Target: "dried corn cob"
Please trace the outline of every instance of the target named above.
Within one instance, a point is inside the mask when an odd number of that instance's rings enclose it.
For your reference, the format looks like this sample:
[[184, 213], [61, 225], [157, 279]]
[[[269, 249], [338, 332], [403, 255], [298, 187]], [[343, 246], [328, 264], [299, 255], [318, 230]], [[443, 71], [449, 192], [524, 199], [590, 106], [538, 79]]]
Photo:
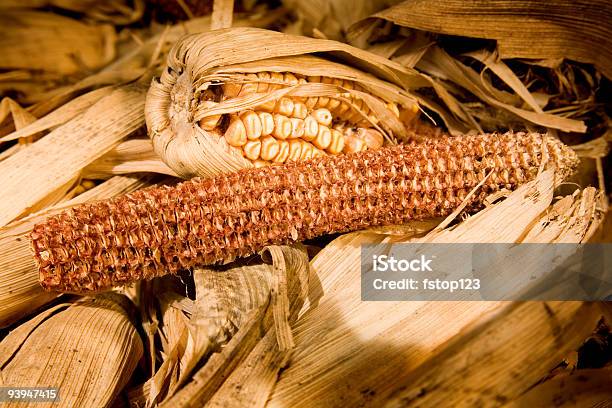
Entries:
[[312, 238], [324, 234], [349, 231], [388, 224], [398, 224], [414, 219], [447, 215], [461, 204], [470, 190], [489, 175], [470, 203], [471, 208], [477, 207], [486, 195], [500, 188], [513, 188], [533, 178], [544, 158], [555, 164], [560, 177], [568, 175], [576, 163], [575, 153], [555, 139], [539, 134], [511, 134], [439, 139], [347, 155], [332, 156], [277, 166], [245, 169], [238, 172], [209, 179], [196, 179], [171, 187], [145, 189], [108, 201], [83, 205], [47, 219], [44, 223], [36, 225], [31, 235], [33, 251], [39, 264], [41, 284], [47, 289], [76, 292], [107, 289], [111, 286], [159, 276], [195, 266], [229, 261], [255, 253], [267, 245], [280, 244]]

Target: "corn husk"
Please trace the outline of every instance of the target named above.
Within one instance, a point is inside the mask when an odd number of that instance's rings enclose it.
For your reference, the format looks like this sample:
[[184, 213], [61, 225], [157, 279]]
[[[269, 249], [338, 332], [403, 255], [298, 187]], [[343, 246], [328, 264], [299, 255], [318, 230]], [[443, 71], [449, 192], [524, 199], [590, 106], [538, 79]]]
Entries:
[[[521, 242], [540, 220], [538, 236], [545, 219], [549, 220], [548, 208], [553, 198], [553, 180], [547, 171], [540, 177], [512, 193], [502, 202], [495, 204], [451, 228], [444, 227], [446, 222], [421, 238], [393, 236], [389, 239], [379, 233], [361, 232], [344, 235], [328, 245], [313, 259], [309, 302], [302, 310], [294, 333], [296, 346], [291, 364], [282, 374], [268, 403], [269, 407], [296, 406], [379, 405], [394, 391], [410, 383], [411, 373], [425, 364], [435, 368], [439, 363], [436, 356], [449, 344], [461, 344], [469, 339], [474, 327], [504, 316], [515, 307], [511, 302], [362, 302], [360, 298], [360, 244], [379, 244], [381, 251], [388, 251], [393, 242]], [[565, 242], [582, 242], [589, 236], [588, 232], [600, 224], [604, 209], [594, 202], [594, 198], [587, 192], [585, 198], [597, 211], [573, 229], [581, 229]], [[541, 353], [552, 353], [557, 346], [556, 331], [531, 333], [537, 335], [543, 346]], [[576, 313], [584, 307], [579, 303], [560, 304], [568, 334]], [[571, 219], [576, 208], [574, 201], [581, 202], [581, 193], [570, 197], [572, 204], [554, 218], [566, 222]], [[583, 329], [593, 330], [587, 323], [596, 324], [597, 312], [589, 312], [589, 319], [585, 320]], [[533, 375], [543, 377], [552, 367], [543, 364]], [[528, 324], [537, 326], [546, 314], [534, 314]], [[585, 332], [581, 331], [563, 350], [571, 349]], [[525, 347], [518, 340], [506, 346]], [[491, 348], [502, 347], [493, 337]], [[505, 368], [496, 364], [497, 371]], [[526, 351], [523, 358], [530, 358]], [[511, 338], [499, 340], [510, 342]]]
[[145, 6], [145, 0], [136, 0], [132, 2], [127, 1], [107, 0], [89, 0], [85, 1], [81, 0], [5, 0], [0, 5], [0, 10], [5, 9], [42, 9], [50, 7], [55, 7], [77, 13], [81, 13], [94, 20], [106, 22], [110, 22], [114, 24], [127, 24], [135, 21], [142, 17]]
[[[406, 381], [407, 387], [390, 397], [385, 407], [401, 407], [408, 403], [429, 406], [444, 404], [461, 407], [466, 406], [494, 406], [503, 401], [513, 401], [560, 363], [569, 352], [577, 349], [596, 326], [598, 321], [606, 312], [599, 304], [576, 302], [525, 302], [511, 304], [491, 321], [481, 322], [480, 327], [471, 327], [465, 335], [447, 345], [442, 352], [429, 360], [412, 373]], [[519, 347], [528, 343], [531, 347]], [[466, 359], [470, 359], [470, 363], [466, 365]]]
[[[0, 180], [6, 199], [0, 202], [0, 227], [17, 218], [26, 215], [55, 202], [70, 188], [78, 177], [81, 169], [110, 150], [120, 141], [143, 124], [144, 117], [143, 113], [145, 88], [141, 85], [133, 83], [114, 90], [112, 94], [102, 98], [85, 112], [52, 132], [26, 149], [17, 153], [0, 163]], [[40, 162], [47, 163], [44, 173], [40, 171]]]
[[[228, 399], [250, 401], [255, 398], [261, 407], [276, 380], [276, 376], [293, 345], [290, 327], [293, 323], [304, 300], [308, 268], [307, 255], [303, 248], [279, 247], [269, 247], [264, 254], [271, 256], [272, 265], [260, 264], [236, 267], [225, 271], [198, 268], [194, 272], [196, 300], [192, 301], [176, 293], [162, 293], [160, 303], [162, 319], [159, 325], [164, 360], [157, 372], [145, 383], [128, 391], [131, 404], [150, 405], [160, 401], [162, 406], [190, 405], [200, 406], [207, 401], [211, 404], [228, 404]], [[206, 364], [193, 375], [193, 380], [189, 382], [191, 372], [199, 360], [223, 345], [222, 353], [212, 355]], [[260, 358], [267, 359], [272, 363], [263, 365], [249, 361]], [[220, 371], [226, 372], [227, 376], [218, 376]], [[248, 370], [257, 370], [263, 377]], [[214, 394], [215, 403], [210, 401]]]
[[[370, 53], [337, 42], [313, 39], [251, 28], [234, 28], [186, 37], [173, 48], [168, 57], [168, 67], [159, 81], [154, 81], [147, 96], [146, 113], [148, 130], [155, 150], [169, 167], [182, 177], [208, 176], [252, 166], [248, 161], [227, 151], [217, 138], [200, 128], [197, 122], [207, 117], [239, 111], [285, 95], [306, 96], [331, 95], [343, 92], [337, 86], [324, 84], [305, 84], [286, 88], [267, 94], [261, 94], [231, 99], [209, 108], [202, 106], [191, 108], [193, 93], [206, 89], [212, 82], [231, 80], [231, 74], [266, 71], [291, 72], [307, 75], [350, 79], [360, 84], [368, 91], [386, 101], [410, 106], [414, 101], [406, 89], [423, 82], [416, 72]], [[399, 138], [406, 138], [406, 130], [396, 117], [366, 99], [371, 109], [379, 115], [379, 119]], [[311, 55], [316, 52], [325, 52], [339, 57], [364, 71], [349, 66]], [[171, 95], [176, 93], [175, 100], [186, 107], [182, 114], [170, 117]]]
[[13, 223], [0, 229], [0, 327], [4, 327], [22, 318], [57, 297], [58, 293], [44, 292], [38, 281], [38, 268], [31, 252], [28, 236], [33, 226], [51, 214], [59, 212], [71, 206], [89, 201], [107, 198], [132, 191], [151, 184], [151, 178], [144, 176], [135, 177], [123, 176], [117, 176], [98, 186], [66, 202], [42, 211], [24, 219]]
[[[592, 63], [608, 77], [612, 77], [611, 29], [607, 21], [608, 15], [601, 10], [609, 10], [608, 3], [604, 0], [585, 3], [576, 13], [576, 4], [570, 1], [558, 0], [552, 3], [531, 2], [527, 4], [518, 4], [512, 1], [498, 0], [488, 3], [485, 7], [473, 1], [464, 2], [442, 1], [437, 3], [406, 1], [373, 15], [373, 18], [379, 18], [403, 26], [439, 33], [469, 37], [492, 39], [497, 41], [499, 51], [501, 58], [522, 58], [551, 59], [566, 58], [587, 63]], [[366, 21], [359, 24], [367, 26], [371, 21]], [[364, 29], [362, 25], [353, 29]]]
[[0, 39], [0, 51], [3, 57], [0, 63], [0, 69], [17, 69], [40, 70], [63, 75], [75, 74], [84, 68], [90, 70], [99, 68], [111, 61], [115, 55], [115, 35], [113, 27], [109, 25], [90, 26], [69, 18], [50, 13], [27, 11], [7, 10], [0, 15], [0, 23], [4, 28], [4, 34]]
[[[52, 405], [64, 407], [85, 406], [106, 406], [111, 404], [119, 392], [127, 383], [140, 360], [143, 350], [142, 342], [128, 315], [129, 301], [118, 295], [107, 295], [94, 298], [86, 298], [71, 304], [63, 304], [31, 320], [9, 334], [0, 344], [0, 382], [3, 386], [24, 387], [59, 387], [59, 402]], [[30, 405], [37, 406], [37, 402]]]

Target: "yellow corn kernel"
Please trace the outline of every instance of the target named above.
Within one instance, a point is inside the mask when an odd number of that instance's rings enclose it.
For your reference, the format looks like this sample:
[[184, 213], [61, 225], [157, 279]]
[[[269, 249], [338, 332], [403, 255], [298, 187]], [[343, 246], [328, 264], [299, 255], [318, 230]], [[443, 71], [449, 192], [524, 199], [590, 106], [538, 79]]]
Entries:
[[314, 149], [313, 147], [313, 157], [317, 157], [326, 156], [325, 152], [322, 150], [315, 147]]
[[303, 160], [309, 159], [313, 157], [313, 153], [314, 147], [312, 144], [305, 142], [302, 143], [301, 155], [300, 159]]
[[292, 130], [291, 135], [288, 137], [292, 139], [298, 138], [302, 138], [304, 136], [305, 126], [304, 120], [296, 118], [291, 118], [290, 120], [292, 124]]
[[274, 112], [285, 116], [291, 116], [293, 112], [294, 108], [294, 103], [291, 99], [286, 97], [283, 97], [278, 100], [274, 109]]
[[308, 115], [308, 109], [304, 103], [299, 101], [295, 101], [297, 102], [294, 102], [294, 106], [293, 110], [292, 115], [294, 118], [303, 119]]
[[272, 135], [279, 139], [286, 139], [291, 136], [292, 130], [292, 124], [290, 120], [286, 116], [279, 114], [274, 114], [274, 129]]
[[332, 122], [332, 116], [331, 112], [327, 109], [323, 108], [313, 110], [312, 115], [319, 124], [325, 126], [329, 126]]
[[244, 124], [246, 131], [246, 135], [248, 139], [253, 140], [260, 138], [262, 135], [262, 123], [257, 113], [253, 111], [246, 111], [240, 115], [240, 118]]
[[258, 82], [257, 92], [260, 93], [264, 93], [269, 91], [270, 85], [269, 81], [271, 76], [269, 72], [267, 72], [263, 71], [263, 72], [258, 73], [258, 78], [261, 82]]
[[290, 140], [289, 143], [289, 155], [288, 160], [297, 161], [301, 158], [302, 147], [305, 142], [304, 142], [300, 140]]
[[280, 149], [278, 141], [274, 137], [270, 136], [266, 136], [261, 138], [261, 148], [260, 155], [261, 159], [270, 161], [275, 158], [278, 154]]
[[308, 97], [305, 101], [305, 106], [306, 106], [308, 110], [312, 110], [316, 106], [318, 101], [318, 97]]
[[274, 157], [273, 161], [279, 163], [284, 163], [287, 159], [289, 155], [289, 142], [284, 140], [283, 140], [279, 142], [279, 150], [278, 154]]
[[399, 108], [398, 107], [396, 103], [390, 102], [386, 104], [386, 106], [389, 110], [395, 114], [395, 116], [399, 118], [400, 114]]
[[335, 129], [331, 129], [330, 132], [331, 130], [332, 139], [327, 151], [332, 154], [338, 154], [342, 152], [344, 148], [344, 136], [342, 133]]
[[283, 77], [284, 82], [290, 85], [296, 85], [298, 84], [298, 80], [296, 76], [290, 72], [285, 72], [284, 75], [284, 79]]
[[329, 147], [332, 138], [330, 129], [325, 126], [320, 125], [316, 138], [313, 140], [313, 144], [318, 148], [323, 150]]
[[259, 158], [261, 151], [262, 144], [260, 140], [251, 140], [246, 143], [243, 147], [244, 156], [251, 160], [255, 160]]
[[273, 115], [267, 112], [259, 112], [258, 114], [260, 122], [261, 122], [262, 130], [262, 136], [266, 136], [271, 134], [273, 132], [275, 124], [274, 123], [274, 119]]
[[270, 100], [268, 101], [263, 103], [256, 108], [263, 110], [267, 112], [274, 112], [275, 108], [276, 108], [277, 102], [276, 100]]
[[284, 79], [283, 74], [278, 72], [271, 72], [270, 74], [270, 78], [273, 83], [275, 83], [269, 88], [272, 90], [279, 89], [283, 87]]
[[239, 147], [243, 146], [247, 141], [247, 135], [245, 126], [243, 122], [238, 117], [233, 117], [224, 135], [225, 139], [230, 146]]
[[304, 121], [304, 132], [303, 139], [307, 141], [311, 141], [315, 139], [317, 136], [319, 128], [319, 125], [315, 118], [311, 116], [307, 116], [305, 120]]

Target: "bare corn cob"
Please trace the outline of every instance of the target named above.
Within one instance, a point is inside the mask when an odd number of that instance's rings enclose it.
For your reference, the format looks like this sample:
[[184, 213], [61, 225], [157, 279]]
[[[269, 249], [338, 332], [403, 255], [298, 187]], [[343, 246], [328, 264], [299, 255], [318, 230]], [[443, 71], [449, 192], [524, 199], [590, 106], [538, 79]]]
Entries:
[[559, 175], [564, 178], [571, 172], [577, 160], [573, 151], [554, 139], [536, 134], [510, 134], [438, 139], [346, 155], [323, 157], [314, 160], [248, 169], [210, 179], [194, 179], [175, 186], [141, 190], [112, 200], [76, 207], [36, 225], [31, 235], [33, 251], [39, 264], [41, 285], [47, 289], [74, 292], [103, 290], [115, 285], [148, 279], [195, 266], [229, 261], [258, 252], [267, 245], [288, 243], [336, 232], [343, 232], [381, 225], [402, 223], [408, 220], [447, 215], [461, 204], [470, 190], [488, 175], [483, 185], [473, 197], [469, 208], [478, 207], [486, 195], [501, 188], [513, 188], [535, 177], [543, 158], [555, 164]]

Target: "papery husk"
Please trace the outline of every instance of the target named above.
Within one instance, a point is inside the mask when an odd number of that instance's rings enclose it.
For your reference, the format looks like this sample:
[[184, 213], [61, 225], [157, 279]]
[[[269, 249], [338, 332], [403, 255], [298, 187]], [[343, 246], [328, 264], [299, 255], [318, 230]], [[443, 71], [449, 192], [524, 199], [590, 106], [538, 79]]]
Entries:
[[612, 381], [612, 368], [606, 367], [598, 369], [587, 369], [561, 375], [537, 385], [519, 398], [507, 404], [507, 408], [534, 407], [557, 407], [561, 408], [576, 407], [607, 407], [612, 405], [612, 396], [610, 392], [610, 385]]
[[[155, 150], [166, 164], [180, 176], [187, 178], [197, 175], [207, 177], [252, 166], [245, 158], [231, 154], [219, 141], [218, 137], [200, 128], [197, 122], [207, 117], [239, 111], [285, 95], [307, 96], [336, 94], [343, 91], [334, 85], [320, 84], [304, 84], [275, 91], [269, 94], [256, 94], [245, 97], [232, 98], [213, 107], [193, 106], [197, 95], [211, 84], [231, 80], [231, 75], [262, 71], [291, 72], [305, 75], [334, 77], [352, 80], [360, 84], [369, 92], [388, 102], [394, 102], [404, 105], [411, 105], [415, 102], [406, 89], [425, 83], [419, 74], [412, 70], [370, 53], [338, 42], [289, 35], [276, 32], [252, 28], [233, 28], [185, 37], [173, 47], [168, 57], [167, 67], [159, 80], [153, 82], [147, 96], [146, 111], [147, 127]], [[391, 114], [386, 113], [366, 98], [368, 105], [378, 115], [378, 119], [400, 139], [406, 136], [402, 123]], [[351, 65], [346, 65], [311, 55], [313, 53], [327, 53]]]
[[0, 38], [0, 53], [3, 57], [0, 61], [0, 69], [20, 69], [45, 71], [64, 75], [75, 74], [85, 69], [92, 70], [107, 64], [115, 57], [115, 32], [113, 26], [107, 25], [91, 26], [70, 18], [51, 13], [17, 10], [3, 10], [0, 16], [0, 24], [3, 28], [3, 34]]
[[[207, 314], [219, 322], [211, 326], [217, 331], [209, 331], [209, 338], [213, 334], [225, 344], [221, 351], [212, 355], [205, 365], [194, 374], [192, 380], [172, 397], [162, 403], [161, 407], [188, 406], [241, 406], [263, 407], [275, 383], [279, 371], [285, 365], [293, 347], [292, 327], [297, 318], [297, 313], [302, 306], [307, 294], [309, 266], [307, 254], [304, 247], [273, 246], [266, 249], [263, 255], [271, 258], [272, 264], [256, 265], [234, 268], [224, 272], [202, 270], [195, 273], [206, 273], [201, 283], [208, 281], [207, 286], [215, 286], [212, 298], [207, 303]], [[233, 336], [226, 344], [225, 334], [232, 332]]]
[[118, 145], [106, 154], [83, 169], [83, 177], [95, 179], [100, 178], [104, 179], [114, 175], [126, 174], [140, 172], [149, 172], [163, 174], [177, 177], [176, 173], [164, 163], [153, 149], [152, 143], [150, 139], [131, 139], [125, 141]]
[[38, 268], [30, 248], [29, 235], [34, 225], [53, 213], [58, 213], [67, 208], [84, 202], [108, 198], [140, 188], [151, 185], [151, 176], [117, 176], [68, 201], [50, 208], [45, 209], [31, 216], [13, 223], [0, 229], [0, 328], [11, 324], [56, 298], [59, 294], [43, 290], [39, 283]]
[[[401, 239], [395, 235], [387, 239], [381, 234], [364, 231], [341, 236], [326, 246], [313, 260], [309, 301], [302, 310], [294, 334], [296, 346], [291, 364], [283, 371], [268, 403], [268, 407], [294, 407], [379, 405], [394, 392], [408, 384], [413, 372], [425, 364], [435, 368], [439, 363], [435, 358], [450, 344], [461, 344], [480, 333], [473, 328], [508, 314], [515, 306], [508, 301], [414, 302], [362, 302], [360, 296], [361, 244], [378, 244], [381, 251], [388, 251], [394, 242], [487, 243], [521, 242], [546, 214], [553, 199], [554, 180], [547, 170], [538, 178], [510, 194], [505, 200], [495, 204], [451, 228], [447, 228], [448, 220], [420, 239], [409, 235]], [[525, 352], [520, 359], [538, 359], [547, 353], [555, 353], [557, 331], [530, 330], [535, 342], [542, 342], [542, 348], [534, 355]], [[589, 236], [587, 232], [601, 224], [602, 208], [594, 204], [594, 197], [586, 192], [586, 200], [598, 210], [586, 217], [588, 221], [577, 224], [573, 242], [582, 242]], [[559, 309], [564, 319], [561, 327], [571, 330], [573, 318], [582, 310], [594, 310], [575, 302], [571, 304], [560, 303]], [[536, 325], [547, 316], [540, 311], [524, 324]], [[552, 367], [544, 365], [537, 367], [538, 372], [530, 375], [543, 377]], [[561, 349], [570, 350], [581, 333]], [[571, 219], [573, 211], [567, 210], [558, 218]], [[474, 351], [462, 353], [461, 361], [474, 356]], [[490, 338], [492, 350], [499, 344], [497, 338]], [[583, 327], [586, 331], [589, 322], [597, 322], [589, 318]], [[512, 343], [529, 350], [529, 345]], [[505, 368], [500, 365], [494, 365], [498, 372]], [[512, 337], [498, 340], [512, 342]], [[582, 199], [579, 193], [574, 200]], [[520, 313], [529, 313], [528, 308]], [[588, 315], [594, 318], [597, 312]]]
[[518, 3], [510, 0], [494, 0], [485, 4], [475, 1], [446, 0], [434, 2], [408, 0], [377, 13], [352, 27], [353, 32], [367, 30], [374, 19], [382, 19], [406, 27], [445, 34], [497, 40], [500, 58], [560, 59], [564, 58], [593, 64], [609, 78], [612, 78], [612, 29], [609, 23], [611, 10], [609, 1], [603, 0], [574, 2], [567, 0], [556, 0], [552, 2], [542, 2], [534, 1]]
[[[531, 401], [540, 399], [541, 403], [525, 405], [520, 403], [530, 398], [519, 398], [561, 362], [568, 353], [577, 349], [596, 326], [602, 316], [612, 317], [601, 304], [567, 301], [550, 302], [519, 302], [508, 305], [502, 313], [487, 321], [476, 321], [461, 335], [444, 346], [443, 351], [429, 359], [409, 375], [403, 388], [392, 395], [386, 403], [385, 408], [399, 408], [407, 405], [468, 407], [479, 406], [497, 406], [502, 402], [517, 401], [508, 406], [560, 406], [555, 403], [542, 403], [546, 398], [535, 398], [536, 392], [532, 393]], [[548, 386], [544, 384], [536, 388], [554, 389], [558, 381], [553, 380]], [[591, 390], [599, 390], [599, 399], [603, 396], [601, 382]], [[566, 391], [565, 395], [568, 399], [571, 394]], [[580, 376], [580, 370], [573, 375]], [[607, 379], [612, 379], [609, 372]], [[580, 390], [574, 387], [573, 392]]]
[[[105, 96], [84, 112], [25, 149], [0, 162], [0, 183], [3, 187], [4, 199], [0, 201], [0, 227], [11, 221], [54, 203], [74, 184], [82, 168], [94, 161], [112, 148], [124, 138], [143, 125], [144, 117], [143, 110], [144, 106], [145, 88], [139, 82], [116, 88], [110, 95]], [[41, 163], [45, 164], [44, 171], [41, 171]]]
[[0, 4], [0, 10], [6, 13], [6, 9], [42, 9], [50, 7], [54, 7], [82, 14], [93, 20], [108, 22], [116, 25], [134, 22], [142, 17], [145, 7], [145, 0], [139, 0], [129, 1], [125, 0], [3, 0]]
[[[128, 314], [130, 304], [126, 298], [116, 294], [83, 299], [71, 304], [63, 304], [32, 319], [11, 332], [0, 344], [0, 382], [3, 386], [22, 387], [58, 387], [59, 401], [48, 405], [60, 407], [91, 406], [107, 406], [111, 404], [121, 389], [126, 385], [143, 353], [142, 341]], [[19, 406], [40, 406], [36, 402]]]

